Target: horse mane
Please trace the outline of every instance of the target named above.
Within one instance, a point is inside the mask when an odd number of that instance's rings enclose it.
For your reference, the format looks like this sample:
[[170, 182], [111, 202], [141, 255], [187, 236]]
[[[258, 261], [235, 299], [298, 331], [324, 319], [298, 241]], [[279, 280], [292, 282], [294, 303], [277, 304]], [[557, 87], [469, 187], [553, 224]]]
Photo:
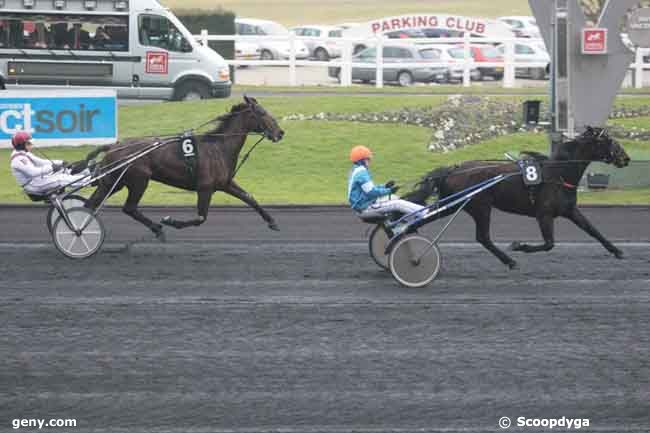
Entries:
[[218, 116], [213, 119], [208, 123], [218, 123], [214, 128], [210, 130], [207, 134], [219, 134], [224, 133], [227, 128], [230, 124], [233, 119], [249, 106], [245, 103], [239, 103], [239, 104], [232, 106], [229, 112]]
[[543, 154], [539, 152], [531, 151], [521, 151], [520, 153], [521, 157], [526, 158], [524, 157], [529, 157], [537, 161], [546, 161], [550, 159], [548, 156]]

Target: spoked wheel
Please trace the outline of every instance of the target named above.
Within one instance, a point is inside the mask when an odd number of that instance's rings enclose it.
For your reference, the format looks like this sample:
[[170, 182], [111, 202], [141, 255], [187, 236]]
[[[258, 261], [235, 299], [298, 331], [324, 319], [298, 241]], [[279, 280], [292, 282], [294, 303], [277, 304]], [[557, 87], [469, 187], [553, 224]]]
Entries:
[[435, 279], [440, 270], [441, 264], [441, 256], [438, 247], [427, 238], [417, 235], [410, 235], [397, 242], [390, 254], [389, 259], [390, 269], [395, 279], [403, 285], [412, 288], [419, 288], [425, 286]]
[[[85, 198], [79, 195], [70, 194], [63, 201], [63, 207], [67, 210], [76, 207], [84, 207], [86, 202]], [[46, 223], [49, 231], [52, 235], [52, 230], [55, 220], [60, 216], [58, 211], [54, 206], [50, 206], [50, 207], [47, 213], [47, 218]]]
[[75, 207], [66, 211], [74, 229], [70, 229], [62, 216], [58, 217], [53, 225], [52, 234], [53, 241], [57, 249], [66, 256], [73, 259], [80, 259], [87, 258], [98, 252], [105, 238], [105, 230], [101, 220], [92, 213], [92, 211], [83, 207]]
[[386, 228], [382, 224], [378, 224], [372, 231], [369, 238], [369, 251], [370, 255], [377, 265], [386, 270], [390, 269], [388, 261], [389, 256], [385, 252], [386, 247], [390, 239], [389, 235]]

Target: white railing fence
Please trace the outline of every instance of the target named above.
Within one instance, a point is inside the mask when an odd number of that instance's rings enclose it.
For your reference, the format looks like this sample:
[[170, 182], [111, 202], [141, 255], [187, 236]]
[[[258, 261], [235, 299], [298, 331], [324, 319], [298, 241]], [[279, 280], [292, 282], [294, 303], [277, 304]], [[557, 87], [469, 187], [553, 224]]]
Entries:
[[[210, 35], [207, 30], [202, 30], [200, 35], [194, 35], [195, 39], [207, 46], [209, 41], [239, 41], [257, 44], [269, 42], [288, 42], [289, 48], [287, 59], [259, 60], [227, 60], [228, 65], [269, 66], [288, 66], [289, 80], [290, 86], [298, 86], [297, 67], [301, 66], [332, 67], [340, 68], [339, 82], [341, 86], [352, 86], [352, 68], [375, 68], [375, 84], [378, 89], [384, 86], [383, 70], [399, 68], [445, 68], [462, 66], [462, 84], [466, 87], [471, 86], [471, 73], [473, 68], [503, 68], [503, 79], [502, 84], [504, 88], [512, 88], [516, 86], [516, 70], [520, 68], [547, 68], [547, 62], [517, 61], [515, 57], [515, 44], [519, 42], [544, 44], [542, 39], [496, 38], [474, 38], [467, 36], [461, 38], [389, 39], [381, 37], [343, 38], [299, 37], [292, 33], [285, 35], [244, 36], [238, 35]], [[464, 51], [464, 57], [455, 63], [418, 61], [410, 63], [404, 62], [384, 62], [383, 47], [388, 44], [393, 45], [411, 45], [462, 44]], [[336, 41], [341, 51], [341, 56], [328, 61], [302, 60], [297, 58], [297, 41], [308, 42], [314, 41], [331, 42]], [[470, 46], [481, 43], [503, 44], [505, 48], [502, 62], [475, 62], [471, 55]], [[644, 63], [644, 57], [650, 55], [650, 49], [637, 49], [634, 62], [630, 65], [631, 79], [635, 88], [642, 88], [644, 71], [650, 68], [650, 63]], [[375, 62], [358, 63], [353, 60], [354, 46], [377, 47]]]

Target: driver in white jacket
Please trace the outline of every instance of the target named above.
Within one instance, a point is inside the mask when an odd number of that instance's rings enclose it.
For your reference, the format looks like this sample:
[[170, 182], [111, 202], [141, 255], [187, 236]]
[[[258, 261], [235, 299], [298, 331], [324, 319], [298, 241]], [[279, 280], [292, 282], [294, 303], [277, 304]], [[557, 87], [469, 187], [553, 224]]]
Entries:
[[35, 155], [31, 152], [33, 146], [31, 134], [23, 131], [19, 131], [12, 137], [12, 143], [14, 150], [11, 155], [11, 166], [12, 172], [18, 183], [28, 194], [37, 195], [44, 195], [64, 187], [73, 185], [78, 182], [87, 178], [90, 173], [88, 168], [77, 174], [72, 174], [70, 170], [66, 168], [64, 161], [56, 160], [52, 161], [40, 158]]

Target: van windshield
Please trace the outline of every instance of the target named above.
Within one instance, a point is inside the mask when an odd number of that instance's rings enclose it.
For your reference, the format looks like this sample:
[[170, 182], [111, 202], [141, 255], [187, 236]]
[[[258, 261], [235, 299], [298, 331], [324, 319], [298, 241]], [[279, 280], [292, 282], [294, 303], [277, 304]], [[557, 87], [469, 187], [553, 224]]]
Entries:
[[36, 14], [10, 13], [0, 15], [0, 48], [31, 49], [70, 50], [105, 51], [129, 51], [129, 34], [128, 15], [79, 15], [57, 14]]

